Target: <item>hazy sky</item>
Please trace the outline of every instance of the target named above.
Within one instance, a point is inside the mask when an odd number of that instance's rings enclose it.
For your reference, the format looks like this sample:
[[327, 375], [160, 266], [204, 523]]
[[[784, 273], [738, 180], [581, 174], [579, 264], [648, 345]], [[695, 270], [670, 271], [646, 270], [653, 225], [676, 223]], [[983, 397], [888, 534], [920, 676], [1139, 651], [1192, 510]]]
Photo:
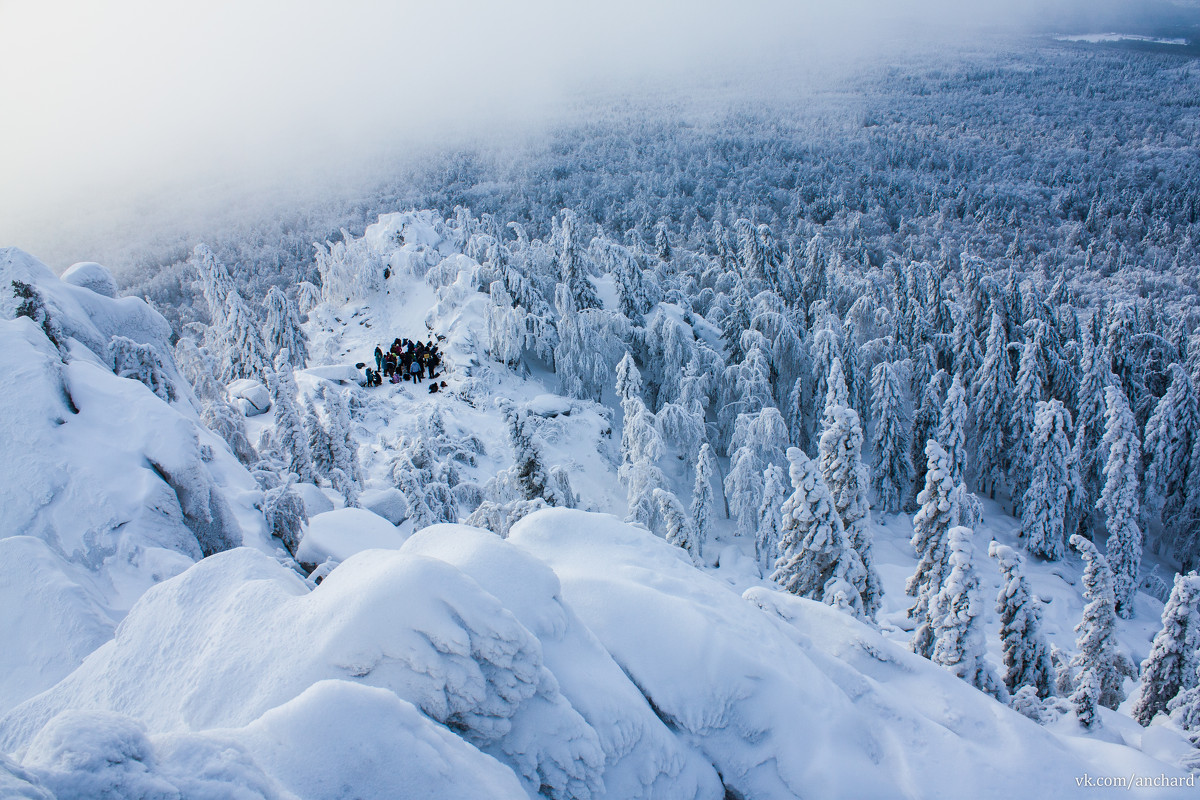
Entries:
[[543, 0], [406, 2], [375, 0], [0, 0], [0, 244], [32, 248], [45, 240], [48, 223], [70, 226], [73, 218], [93, 220], [153, 190], [159, 198], [182, 197], [199, 185], [219, 197], [222, 184], [280, 181], [308, 172], [350, 164], [370, 153], [440, 144], [537, 123], [578, 91], [606, 86], [654, 88], [694, 71], [733, 68], [767, 57], [791, 56], [850, 65], [899, 28], [931, 37], [967, 35], [980, 25], [1020, 22], [1044, 16], [1047, 3], [1027, 0], [984, 2], [940, 0], [791, 0], [677, 0]]

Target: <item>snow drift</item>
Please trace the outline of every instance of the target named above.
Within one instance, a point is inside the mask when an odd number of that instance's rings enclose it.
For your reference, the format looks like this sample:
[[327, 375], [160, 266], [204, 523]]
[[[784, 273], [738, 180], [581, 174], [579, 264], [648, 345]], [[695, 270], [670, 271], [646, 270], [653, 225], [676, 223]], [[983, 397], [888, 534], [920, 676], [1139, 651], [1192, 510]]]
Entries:
[[[742, 596], [690, 564], [686, 554], [641, 529], [600, 514], [548, 509], [517, 523], [508, 540], [464, 525], [438, 525], [415, 534], [397, 551], [365, 551], [347, 558], [316, 589], [265, 555], [246, 547], [216, 554], [146, 592], [107, 642], [61, 683], [0, 718], [0, 750], [18, 755], [19, 768], [47, 786], [110, 747], [143, 754], [136, 774], [172, 781], [181, 764], [227, 741], [230, 755], [261, 787], [248, 796], [336, 797], [347, 786], [363, 797], [392, 797], [400, 786], [426, 787], [412, 796], [545, 796], [567, 798], [790, 798], [801, 796], [1033, 795], [1051, 781], [1073, 786], [1073, 775], [1110, 771], [1114, 763], [1148, 774], [1163, 768], [1138, 752], [1115, 746], [1081, 752], [924, 660], [904, 652], [859, 622], [815, 603], [763, 589]], [[61, 755], [67, 737], [78, 753]]]

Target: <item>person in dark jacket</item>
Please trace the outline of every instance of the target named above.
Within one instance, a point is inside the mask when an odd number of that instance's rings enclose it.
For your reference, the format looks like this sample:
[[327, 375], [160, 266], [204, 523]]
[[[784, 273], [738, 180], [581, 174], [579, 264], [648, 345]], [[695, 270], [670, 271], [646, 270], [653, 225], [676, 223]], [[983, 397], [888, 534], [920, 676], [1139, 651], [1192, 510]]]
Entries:
[[377, 346], [374, 352], [376, 364], [376, 372], [382, 371], [383, 367], [383, 352], [379, 346]]

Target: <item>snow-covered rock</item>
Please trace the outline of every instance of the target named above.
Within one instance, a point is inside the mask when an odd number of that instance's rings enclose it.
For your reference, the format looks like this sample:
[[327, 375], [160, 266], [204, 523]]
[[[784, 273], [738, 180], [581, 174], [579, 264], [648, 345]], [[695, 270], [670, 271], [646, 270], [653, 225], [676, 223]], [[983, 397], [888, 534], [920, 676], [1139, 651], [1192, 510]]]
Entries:
[[74, 264], [61, 274], [61, 280], [72, 285], [88, 289], [98, 294], [114, 299], [118, 296], [119, 290], [116, 281], [110, 271], [105, 267], [95, 262], [80, 262]]
[[524, 407], [530, 413], [541, 417], [550, 418], [561, 416], [569, 416], [574, 408], [570, 399], [558, 395], [540, 394], [526, 403]]
[[407, 518], [409, 508], [407, 500], [402, 492], [392, 486], [382, 489], [366, 490], [359, 495], [359, 505], [385, 519], [394, 525], [398, 525]]
[[251, 379], [239, 379], [229, 383], [226, 388], [228, 393], [235, 405], [243, 415], [249, 417], [265, 413], [270, 410], [271, 404], [270, 394], [267, 388], [262, 382]]
[[327, 496], [323, 490], [311, 483], [301, 482], [293, 485], [293, 489], [301, 498], [305, 507], [306, 514], [311, 518], [323, 513], [334, 510], [335, 506], [332, 500]]
[[333, 382], [340, 385], [357, 384], [365, 379], [364, 373], [351, 364], [332, 365], [311, 367], [300, 371], [298, 374], [306, 375], [320, 380]]
[[343, 508], [318, 514], [310, 518], [296, 555], [296, 560], [306, 564], [319, 564], [331, 558], [340, 562], [359, 552], [371, 549], [399, 549], [406, 538], [387, 518], [363, 508]]
[[[55, 684], [110, 634], [113, 626], [148, 587], [177, 574], [202, 556], [244, 543], [272, 551], [260, 513], [252, 505], [260, 495], [253, 479], [221, 439], [202, 426], [189, 402], [167, 403], [141, 382], [115, 375], [108, 360], [108, 343], [118, 335], [150, 346], [161, 360], [164, 373], [182, 381], [172, 359], [167, 322], [139, 298], [115, 299], [55, 278], [48, 268], [17, 249], [0, 249], [0, 287], [19, 280], [33, 287], [46, 313], [47, 325], [17, 314], [12, 290], [0, 290], [0, 433], [10, 456], [0, 460], [0, 591], [13, 601], [0, 604], [0, 640], [22, 644], [3, 648], [0, 673], [0, 711]], [[180, 381], [182, 399], [192, 394]]]

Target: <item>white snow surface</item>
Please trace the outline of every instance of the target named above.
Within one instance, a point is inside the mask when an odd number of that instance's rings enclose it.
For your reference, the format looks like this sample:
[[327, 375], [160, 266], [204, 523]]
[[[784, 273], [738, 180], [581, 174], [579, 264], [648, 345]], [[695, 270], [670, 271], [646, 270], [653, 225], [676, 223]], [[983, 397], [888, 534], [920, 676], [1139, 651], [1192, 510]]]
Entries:
[[[50, 687], [76, 667], [88, 653], [112, 635], [112, 627], [147, 588], [186, 569], [205, 552], [243, 543], [270, 550], [261, 516], [252, 506], [259, 493], [253, 480], [220, 439], [201, 425], [170, 355], [168, 323], [139, 298], [114, 299], [56, 279], [49, 269], [19, 250], [0, 249], [0, 287], [19, 280], [32, 285], [42, 297], [53, 324], [61, 331], [61, 351], [32, 319], [14, 316], [11, 293], [5, 292], [0, 315], [0, 432], [8, 455], [0, 461], [0, 607], [0, 640], [18, 644], [0, 648], [0, 711]], [[106, 356], [108, 341], [118, 334], [152, 346], [180, 387], [178, 401], [167, 404], [139, 382], [114, 376]]]

